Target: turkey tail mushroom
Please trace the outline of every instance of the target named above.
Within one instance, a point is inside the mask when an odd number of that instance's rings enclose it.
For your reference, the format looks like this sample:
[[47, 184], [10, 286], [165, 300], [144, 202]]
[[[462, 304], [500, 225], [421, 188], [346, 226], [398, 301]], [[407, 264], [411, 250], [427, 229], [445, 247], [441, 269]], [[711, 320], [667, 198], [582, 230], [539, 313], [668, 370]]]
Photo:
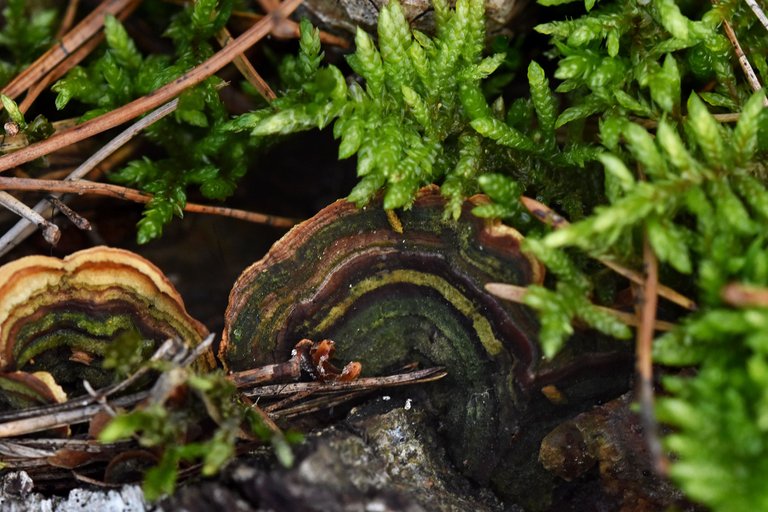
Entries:
[[[100, 364], [108, 344], [127, 336], [135, 336], [155, 344], [170, 338], [192, 345], [199, 343], [207, 334], [206, 328], [187, 314], [182, 298], [158, 268], [140, 256], [125, 250], [105, 247], [96, 247], [71, 254], [63, 259], [41, 256], [31, 256], [19, 259], [0, 267], [0, 399], [14, 406], [50, 401], [52, 395], [61, 401], [62, 393], [55, 386], [70, 387], [85, 379], [95, 386], [110, 384], [111, 376]], [[213, 354], [209, 354], [201, 364], [207, 367], [214, 366]]]
[[540, 353], [534, 340], [537, 329], [533, 314], [522, 306], [498, 300], [484, 290], [485, 283], [500, 281], [523, 285], [542, 282], [543, 270], [540, 263], [520, 251], [521, 235], [511, 228], [475, 217], [470, 209], [488, 199], [478, 196], [468, 199], [458, 222], [444, 219], [445, 202], [436, 187], [423, 188], [411, 208], [399, 213], [403, 233], [394, 230], [380, 203], [360, 209], [345, 200], [335, 202], [289, 232], [264, 258], [244, 271], [231, 292], [219, 357], [227, 368], [235, 371], [285, 360], [297, 339], [334, 339], [339, 359], [361, 361], [364, 374], [375, 375], [413, 361], [445, 367], [449, 377], [433, 385], [432, 401], [445, 413], [446, 432], [456, 459], [477, 479], [486, 479], [500, 453], [499, 444], [508, 445], [518, 425], [519, 410], [524, 406]]

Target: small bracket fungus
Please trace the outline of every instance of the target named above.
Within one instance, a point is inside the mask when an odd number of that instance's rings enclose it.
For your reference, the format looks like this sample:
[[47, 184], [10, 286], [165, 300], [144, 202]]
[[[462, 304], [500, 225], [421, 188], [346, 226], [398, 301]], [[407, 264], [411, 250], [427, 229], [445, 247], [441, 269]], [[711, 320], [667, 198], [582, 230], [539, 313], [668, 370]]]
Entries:
[[[182, 299], [173, 286], [157, 267], [140, 256], [125, 250], [103, 247], [96, 247], [75, 253], [63, 259], [41, 256], [24, 257], [0, 267], [0, 394], [0, 398], [14, 406], [50, 401], [51, 392], [59, 401], [63, 395], [54, 386], [78, 386], [84, 378], [95, 386], [109, 384], [111, 377], [101, 364], [107, 345], [127, 336], [156, 343], [172, 338], [193, 345], [199, 343], [207, 334], [206, 328], [187, 314]], [[210, 353], [202, 364], [211, 367], [215, 364]], [[49, 384], [49, 392], [43, 390], [45, 382]]]

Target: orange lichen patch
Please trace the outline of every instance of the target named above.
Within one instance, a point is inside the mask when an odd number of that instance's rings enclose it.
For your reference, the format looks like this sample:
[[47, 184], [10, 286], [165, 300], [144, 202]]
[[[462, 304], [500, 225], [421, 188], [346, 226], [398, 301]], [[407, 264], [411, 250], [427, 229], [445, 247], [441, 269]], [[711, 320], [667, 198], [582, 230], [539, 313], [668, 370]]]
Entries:
[[[131, 337], [158, 343], [170, 338], [179, 339], [190, 345], [197, 345], [207, 334], [207, 329], [186, 312], [182, 298], [170, 282], [156, 266], [138, 255], [126, 250], [104, 247], [96, 247], [75, 253], [62, 259], [43, 256], [25, 257], [0, 267], [0, 372], [45, 370], [50, 372], [58, 382], [74, 381], [101, 371], [100, 364], [107, 345]], [[213, 355], [209, 353], [202, 364], [210, 368], [214, 365]]]

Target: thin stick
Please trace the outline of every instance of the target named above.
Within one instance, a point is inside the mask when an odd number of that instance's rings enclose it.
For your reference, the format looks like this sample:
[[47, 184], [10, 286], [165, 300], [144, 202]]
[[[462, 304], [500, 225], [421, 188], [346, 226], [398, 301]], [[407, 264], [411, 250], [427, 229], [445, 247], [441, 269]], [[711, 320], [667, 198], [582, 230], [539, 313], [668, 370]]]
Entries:
[[[736, 123], [740, 118], [741, 114], [739, 111], [734, 113], [728, 113], [712, 114], [713, 118], [720, 123]], [[658, 121], [652, 119], [636, 118], [632, 117], [631, 121], [645, 128], [654, 129], [658, 127]], [[682, 120], [685, 120], [687, 116], [683, 116]]]
[[[0, 423], [0, 438], [18, 436], [64, 426], [87, 422], [93, 416], [103, 410], [101, 404], [92, 404], [77, 408], [53, 413]], [[124, 407], [136, 404], [148, 396], [148, 392], [142, 392], [118, 398], [109, 403], [114, 407]]]
[[[272, 102], [277, 96], [267, 83], [256, 70], [244, 54], [239, 54], [233, 61], [236, 67], [246, 79], [259, 93], [267, 102]], [[216, 35], [217, 40], [222, 47], [232, 43], [233, 39], [226, 27], [223, 27]]]
[[[297, 37], [300, 33], [298, 25], [291, 20], [283, 19], [276, 23], [272, 31], [273, 35], [278, 38], [292, 38]], [[257, 0], [257, 3], [268, 13], [275, 11], [279, 6], [279, 0]]]
[[[754, 92], [761, 90], [762, 87], [756, 74], [743, 51], [743, 50], [730, 24], [727, 20], [723, 20], [723, 27], [729, 40], [730, 40], [746, 78]], [[768, 98], [764, 98], [764, 105], [768, 107]]]
[[[676, 304], [686, 309], [693, 311], [698, 309], [697, 304], [691, 299], [681, 294], [675, 290], [659, 283], [657, 287], [659, 295]], [[606, 258], [597, 258], [599, 262], [618, 274], [626, 278], [636, 284], [642, 283], [642, 279], [641, 274], [631, 269], [625, 267]]]
[[22, 113], [26, 113], [37, 98], [51, 83], [61, 77], [87, 57], [104, 39], [104, 33], [99, 33], [87, 41], [70, 54], [36, 82], [28, 90], [23, 101], [19, 104], [19, 108]]
[[71, 129], [29, 146], [25, 150], [5, 155], [0, 158], [0, 171], [7, 170], [28, 162], [117, 126], [167, 102], [188, 88], [198, 84], [218, 71], [236, 57], [268, 34], [277, 21], [290, 15], [303, 0], [285, 0], [277, 10], [254, 25], [230, 44], [199, 65], [175, 80], [145, 96], [131, 102], [108, 113], [85, 122]]
[[[264, 17], [263, 15], [256, 13], [244, 11], [240, 11], [234, 10], [230, 19], [235, 26], [241, 27], [247, 24], [249, 25], [258, 21]], [[321, 30], [319, 34], [320, 40], [323, 44], [328, 44], [340, 47], [345, 49], [350, 47], [350, 43], [347, 39], [329, 33], [325, 31]], [[272, 34], [277, 38], [297, 38], [300, 34], [299, 25], [291, 20], [287, 20], [296, 27], [290, 31], [277, 34]], [[172, 0], [163, 0], [167, 2]]]
[[[524, 298], [528, 291], [526, 287], [517, 286], [504, 283], [489, 283], [484, 286], [489, 293], [503, 299], [518, 303], [524, 303]], [[610, 308], [593, 304], [593, 307], [612, 316], [626, 325], [636, 327], [640, 325], [636, 315], [620, 311]], [[676, 326], [674, 323], [656, 320], [653, 325], [655, 330], [660, 331], [672, 331]]]
[[[79, 166], [68, 176], [65, 180], [77, 180], [87, 175], [103, 161], [124, 145], [144, 129], [172, 112], [177, 108], [178, 100], [172, 100], [134, 123], [110, 141]], [[20, 243], [35, 231], [36, 225], [26, 220], [22, 219], [0, 238], [0, 256], [5, 254]], [[48, 201], [44, 200], [37, 203], [34, 208], [37, 213], [42, 214], [46, 212], [51, 215]]]
[[258, 386], [244, 394], [251, 397], [259, 397], [263, 398], [276, 397], [306, 392], [317, 393], [340, 393], [361, 390], [370, 390], [419, 383], [436, 381], [448, 375], [441, 367], [437, 367], [382, 377], [371, 377], [359, 378], [353, 381], [313, 382], [303, 382]]
[[[111, 184], [81, 180], [73, 181], [47, 180], [27, 178], [0, 177], [0, 191], [8, 190], [27, 191], [44, 191], [60, 193], [89, 194], [109, 197], [146, 204], [153, 199], [153, 195], [129, 188]], [[183, 207], [184, 211], [198, 213], [224, 216], [241, 220], [282, 228], [290, 228], [300, 221], [296, 219], [230, 208], [192, 203], [188, 203]]]
[[[94, 396], [94, 400], [99, 400], [104, 399], [127, 388], [150, 371], [150, 365], [143, 365], [138, 369], [122, 381], [111, 387], [101, 390]], [[160, 346], [151, 357], [149, 361], [154, 361], [169, 360], [178, 348], [178, 343], [172, 339], [166, 339]], [[208, 335], [212, 342], [214, 334]], [[210, 347], [210, 340], [206, 343]]]
[[0, 191], [0, 205], [8, 209], [42, 229], [44, 239], [51, 245], [56, 245], [60, 237], [60, 231], [58, 227], [42, 217], [39, 213], [32, 209], [5, 191]]
[[[91, 391], [87, 396], [79, 398], [72, 402], [78, 406], [72, 407], [70, 403], [56, 404], [47, 407], [35, 408], [40, 413], [33, 415], [17, 414], [15, 419], [0, 423], [0, 438], [23, 435], [39, 431], [57, 427], [87, 422], [96, 414], [106, 408], [111, 409], [134, 405], [150, 396], [150, 392], [141, 392], [117, 398], [108, 402], [106, 400], [108, 396], [127, 387], [149, 370], [148, 366], [142, 366], [139, 370], [117, 385], [96, 391]], [[168, 340], [157, 349], [151, 360], [171, 360], [179, 354], [174, 350], [180, 343]], [[209, 349], [215, 335], [211, 334], [197, 346], [191, 350], [181, 365], [185, 366], [190, 364], [205, 351]], [[163, 380], [169, 373], [163, 373], [157, 381]]]
[[68, 32], [72, 25], [74, 21], [75, 17], [79, 4], [79, 0], [70, 0], [64, 15], [60, 26], [54, 39], [60, 39]]
[[309, 414], [320, 410], [332, 408], [354, 399], [366, 395], [374, 390], [364, 390], [347, 393], [340, 395], [324, 396], [309, 400], [303, 403], [294, 406], [279, 410], [272, 410], [269, 415], [276, 419], [289, 419], [297, 416]]
[[636, 358], [636, 365], [638, 396], [640, 404], [640, 415], [651, 456], [654, 462], [656, 471], [661, 475], [667, 475], [668, 462], [664, 454], [659, 440], [658, 429], [654, 413], [654, 404], [652, 350], [654, 327], [658, 303], [657, 287], [658, 283], [658, 260], [651, 246], [646, 232], [643, 244], [643, 255], [646, 272], [646, 278], [640, 289], [641, 296], [639, 301], [641, 305], [640, 314], [640, 326], [637, 331]]
[[116, 15], [121, 12], [134, 10], [139, 4], [141, 0], [105, 0], [70, 31], [56, 44], [52, 47], [2, 89], [2, 93], [14, 99], [34, 85], [39, 80], [49, 73], [58, 63], [82, 45], [102, 28], [105, 15], [109, 14]]
[[92, 226], [88, 220], [73, 210], [57, 197], [53, 195], [49, 195], [46, 199], [50, 202], [52, 206], [68, 218], [71, 223], [81, 230], [88, 231], [92, 231]]
[[[555, 212], [546, 205], [534, 199], [522, 195], [521, 201], [525, 207], [534, 217], [556, 229], [564, 228], [571, 225], [566, 219]], [[676, 291], [662, 284], [657, 284], [658, 294], [674, 303], [679, 305], [684, 308], [691, 310], [696, 310], [697, 306], [695, 302]], [[636, 284], [642, 285], [644, 281], [644, 277], [639, 273], [633, 270], [627, 268], [604, 257], [597, 257], [596, 259], [605, 266]]]
[[768, 30], [768, 18], [763, 11], [756, 2], [755, 0], [745, 0], [745, 2], [752, 10], [766, 30]]
[[732, 306], [742, 308], [755, 308], [753, 307], [763, 308], [768, 307], [768, 288], [738, 283], [729, 283], [721, 291], [721, 298], [727, 303]]

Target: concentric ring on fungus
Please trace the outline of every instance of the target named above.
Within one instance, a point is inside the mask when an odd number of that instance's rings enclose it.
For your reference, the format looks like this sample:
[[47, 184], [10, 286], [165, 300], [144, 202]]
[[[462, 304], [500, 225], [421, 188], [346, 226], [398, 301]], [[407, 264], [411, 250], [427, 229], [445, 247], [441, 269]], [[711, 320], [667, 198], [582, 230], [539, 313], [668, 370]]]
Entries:
[[[100, 365], [107, 344], [131, 334], [158, 343], [170, 338], [181, 340], [191, 345], [199, 343], [207, 334], [207, 328], [187, 314], [181, 297], [170, 282], [156, 266], [130, 251], [105, 247], [95, 247], [74, 253], [62, 259], [43, 256], [24, 257], [0, 267], [0, 388], [5, 402], [18, 406], [64, 399], [63, 391], [56, 386], [76, 386], [82, 393], [81, 382], [85, 378], [95, 387], [111, 383], [111, 376]], [[213, 357], [211, 353], [201, 364], [213, 368]]]
[[534, 339], [537, 329], [534, 314], [522, 306], [501, 301], [483, 290], [487, 282], [503, 282], [524, 285], [541, 282], [544, 271], [538, 262], [520, 251], [521, 235], [512, 228], [475, 217], [470, 209], [488, 200], [478, 195], [465, 202], [459, 222], [444, 219], [444, 200], [435, 186], [421, 190], [411, 209], [398, 213], [404, 232], [393, 231], [379, 202], [360, 209], [341, 199], [293, 229], [273, 246], [267, 255], [242, 273], [231, 292], [219, 357], [229, 370], [237, 371], [286, 360], [298, 339], [334, 339], [339, 360], [360, 360], [365, 375], [378, 375], [413, 361], [446, 367], [448, 377], [430, 388], [430, 399], [441, 412], [449, 447], [455, 459], [471, 476], [484, 480], [516, 432], [521, 409], [525, 405], [540, 354]]

